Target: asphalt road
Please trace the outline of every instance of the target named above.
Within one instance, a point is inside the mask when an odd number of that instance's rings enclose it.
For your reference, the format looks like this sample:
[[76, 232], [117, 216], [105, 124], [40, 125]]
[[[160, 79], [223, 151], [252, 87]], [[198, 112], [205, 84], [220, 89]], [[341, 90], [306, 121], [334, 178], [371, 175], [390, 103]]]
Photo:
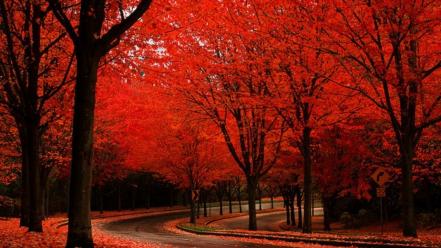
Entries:
[[[278, 211], [278, 212], [259, 214], [257, 216], [257, 226], [258, 230], [273, 231], [281, 231], [279, 227], [279, 223], [284, 220], [285, 216], [285, 211]], [[233, 218], [216, 221], [215, 223], [227, 229], [242, 229], [246, 230], [248, 227], [248, 216], [243, 216], [239, 217]]]
[[275, 248], [276, 246], [249, 243], [240, 241], [224, 239], [217, 237], [189, 234], [177, 234], [163, 229], [163, 223], [169, 221], [188, 216], [186, 213], [170, 213], [161, 215], [140, 218], [136, 218], [122, 221], [107, 223], [102, 227], [107, 231], [117, 235], [122, 235], [132, 239], [151, 242], [164, 246], [179, 247], [187, 248], [192, 247], [205, 248], [209, 247], [216, 248], [234, 247], [255, 248]]
[[[273, 212], [269, 213], [257, 214], [257, 226], [258, 230], [267, 231], [285, 231], [279, 228], [279, 224], [287, 219], [284, 210], [281, 211]], [[248, 216], [243, 216], [234, 218], [220, 220], [215, 222], [216, 224], [221, 226], [227, 229], [248, 229]], [[322, 215], [322, 208], [316, 208], [314, 212], [317, 215]], [[297, 208], [296, 210], [296, 219], [297, 217]]]

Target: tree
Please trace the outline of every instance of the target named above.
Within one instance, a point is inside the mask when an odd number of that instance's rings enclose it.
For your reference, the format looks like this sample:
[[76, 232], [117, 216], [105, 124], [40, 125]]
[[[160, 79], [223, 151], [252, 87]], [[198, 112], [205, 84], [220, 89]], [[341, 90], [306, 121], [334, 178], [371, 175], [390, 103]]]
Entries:
[[[29, 231], [42, 232], [42, 185], [46, 185], [47, 177], [42, 173], [41, 156], [40, 152], [41, 148], [42, 136], [57, 116], [56, 106], [47, 106], [49, 101], [59, 94], [70, 81], [70, 70], [73, 58], [69, 53], [69, 48], [64, 41], [65, 33], [61, 32], [49, 10], [49, 6], [44, 1], [11, 1], [1, 0], [0, 7], [2, 26], [2, 40], [4, 52], [1, 56], [0, 68], [1, 86], [0, 104], [4, 105], [14, 119], [20, 141], [22, 166], [21, 171], [21, 214], [20, 225], [29, 227]], [[66, 68], [60, 71], [59, 66]]]
[[440, 21], [439, 17], [441, 8], [439, 1], [352, 1], [336, 1], [329, 4], [331, 12], [328, 19], [326, 28], [329, 39], [325, 41], [329, 46], [326, 50], [336, 58], [341, 64], [346, 73], [346, 78], [340, 80], [341, 86], [356, 91], [372, 103], [372, 107], [380, 111], [389, 122], [395, 135], [396, 143], [399, 150], [399, 164], [401, 168], [402, 184], [402, 202], [403, 236], [417, 236], [412, 179], [415, 151], [423, 134], [425, 129], [441, 121], [440, 109], [441, 103], [441, 94], [437, 84], [439, 80], [441, 65], [440, 48], [438, 42], [440, 35]]
[[261, 58], [262, 54], [266, 52], [265, 47], [260, 45], [265, 41], [251, 31], [259, 18], [253, 14], [252, 6], [245, 3], [241, 4], [233, 4], [229, 2], [215, 4], [207, 2], [208, 12], [223, 9], [222, 13], [234, 13], [240, 17], [242, 11], [249, 13], [253, 21], [249, 23], [248, 32], [242, 36], [243, 29], [227, 14], [223, 18], [227, 21], [222, 23], [208, 19], [183, 29], [179, 36], [189, 41], [184, 43], [166, 40], [170, 56], [173, 62], [169, 67], [176, 79], [177, 84], [170, 85], [184, 97], [194, 110], [214, 122], [221, 133], [232, 157], [244, 174], [247, 181], [249, 212], [249, 230], [257, 230], [255, 202], [257, 185], [259, 181], [273, 166], [277, 161], [283, 136], [285, 132], [285, 123], [265, 101], [266, 97], [271, 97], [267, 61]]
[[[106, 33], [103, 33], [107, 7], [105, 0], [96, 0], [92, 1], [84, 0], [80, 1], [80, 9], [69, 13], [80, 19], [74, 21], [79, 24], [77, 29], [69, 18], [62, 3], [58, 0], [49, 0], [52, 11], [58, 20], [63, 26], [71, 39], [74, 46], [76, 61], [76, 70], [77, 74], [75, 88], [74, 112], [72, 142], [72, 160], [70, 180], [68, 237], [66, 247], [93, 247], [90, 218], [90, 203], [92, 176], [92, 161], [95, 96], [98, 68], [100, 60], [113, 48], [118, 45], [122, 35], [146, 12], [152, 1], [148, 0], [141, 0], [128, 17], [124, 16], [129, 10], [117, 8], [120, 13], [119, 21], [108, 29]], [[109, 16], [112, 25], [118, 16], [113, 13]]]

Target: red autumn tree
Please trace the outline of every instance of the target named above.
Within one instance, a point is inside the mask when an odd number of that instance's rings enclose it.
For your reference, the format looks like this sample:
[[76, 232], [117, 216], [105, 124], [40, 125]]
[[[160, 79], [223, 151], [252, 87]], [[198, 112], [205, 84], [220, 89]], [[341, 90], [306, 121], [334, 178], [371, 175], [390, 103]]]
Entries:
[[63, 90], [71, 78], [70, 71], [73, 57], [70, 51], [71, 47], [64, 40], [65, 35], [51, 13], [48, 4], [44, 1], [10, 1], [2, 0], [0, 4], [1, 26], [1, 45], [3, 52], [0, 59], [1, 86], [0, 104], [6, 107], [10, 115], [14, 118], [20, 142], [21, 158], [21, 188], [22, 192], [21, 199], [21, 214], [20, 225], [29, 227], [29, 231], [42, 232], [42, 192], [41, 185], [46, 183], [46, 178], [42, 172], [40, 145], [42, 141], [42, 136], [57, 116], [57, 107], [48, 103]]
[[440, 47], [438, 43], [441, 33], [439, 16], [441, 9], [439, 1], [335, 1], [329, 1], [328, 7], [332, 12], [332, 17], [327, 20], [326, 30], [329, 37], [325, 42], [329, 45], [328, 52], [334, 55], [346, 72], [347, 80], [341, 80], [341, 85], [357, 92], [371, 102], [373, 107], [388, 120], [395, 135], [396, 143], [399, 150], [399, 163], [401, 168], [402, 184], [402, 202], [403, 236], [417, 236], [416, 227], [412, 175], [416, 149], [425, 130], [441, 121], [441, 98], [440, 89], [437, 84], [441, 71]]

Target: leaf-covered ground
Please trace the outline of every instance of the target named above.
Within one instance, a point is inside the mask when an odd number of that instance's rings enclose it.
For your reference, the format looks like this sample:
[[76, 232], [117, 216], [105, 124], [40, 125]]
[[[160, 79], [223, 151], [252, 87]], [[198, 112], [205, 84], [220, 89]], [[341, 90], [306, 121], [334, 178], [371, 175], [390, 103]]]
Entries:
[[[50, 218], [45, 221], [43, 225], [44, 231], [43, 233], [33, 233], [27, 232], [27, 228], [19, 228], [19, 219], [14, 218], [6, 220], [0, 220], [0, 248], [20, 248], [24, 247], [29, 248], [34, 248], [48, 247], [53, 248], [60, 247], [64, 247], [65, 245], [67, 234], [67, 227], [65, 226], [58, 227], [59, 223], [65, 219], [61, 217], [56, 217], [54, 218]], [[158, 247], [157, 245], [138, 242], [108, 235], [97, 228], [94, 228], [93, 233], [94, 242], [96, 247], [128, 248], [130, 247], [137, 248], [147, 248]]]

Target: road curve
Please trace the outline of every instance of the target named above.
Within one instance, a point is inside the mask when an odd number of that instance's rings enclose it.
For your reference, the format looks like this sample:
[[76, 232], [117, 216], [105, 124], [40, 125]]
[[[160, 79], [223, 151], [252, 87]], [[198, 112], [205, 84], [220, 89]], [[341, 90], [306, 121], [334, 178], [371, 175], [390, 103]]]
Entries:
[[[279, 226], [280, 222], [284, 220], [285, 216], [284, 210], [279, 211], [267, 213], [257, 214], [257, 226], [258, 230], [267, 231], [283, 231]], [[220, 226], [227, 229], [242, 229], [246, 230], [248, 227], [248, 216], [242, 216], [240, 217], [230, 218], [217, 221], [215, 223]]]
[[106, 231], [119, 236], [124, 236], [128, 238], [140, 241], [145, 241], [158, 244], [162, 246], [180, 247], [187, 248], [193, 247], [196, 248], [203, 248], [210, 247], [217, 248], [234, 247], [255, 248], [259, 247], [266, 248], [274, 248], [278, 246], [249, 243], [240, 241], [224, 239], [219, 237], [195, 235], [193, 234], [178, 234], [168, 231], [163, 228], [163, 223], [185, 217], [189, 214], [183, 213], [166, 213], [160, 215], [136, 218], [113, 222], [105, 224], [101, 227]]
[[[277, 211], [268, 213], [257, 214], [257, 229], [263, 231], [275, 231], [273, 232], [286, 231], [280, 228], [280, 224], [286, 220], [286, 214], [284, 210]], [[223, 219], [213, 222], [226, 229], [248, 229], [248, 216], [242, 216], [238, 217]], [[315, 208], [314, 213], [319, 216], [323, 214], [322, 208]], [[320, 219], [318, 223], [313, 222], [313, 226], [319, 226], [321, 227], [322, 223]], [[295, 216], [297, 219], [297, 211]]]

